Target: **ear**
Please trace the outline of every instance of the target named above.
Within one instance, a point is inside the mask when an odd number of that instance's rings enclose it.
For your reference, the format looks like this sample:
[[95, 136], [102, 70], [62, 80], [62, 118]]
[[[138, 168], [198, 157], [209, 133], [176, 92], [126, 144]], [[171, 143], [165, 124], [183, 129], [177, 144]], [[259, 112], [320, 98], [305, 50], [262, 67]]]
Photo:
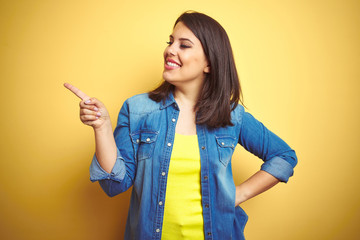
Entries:
[[207, 65], [204, 69], [204, 73], [209, 73], [210, 71], [210, 65]]

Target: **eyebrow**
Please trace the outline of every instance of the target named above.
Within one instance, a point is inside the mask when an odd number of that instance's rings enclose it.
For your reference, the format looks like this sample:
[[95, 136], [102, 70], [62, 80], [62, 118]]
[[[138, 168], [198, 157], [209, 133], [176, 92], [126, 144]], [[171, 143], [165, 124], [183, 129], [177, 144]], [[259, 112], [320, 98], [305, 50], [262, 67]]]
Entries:
[[[182, 40], [188, 41], [194, 45], [194, 44], [190, 39], [186, 38], [179, 38], [179, 40], [180, 40], [184, 41]], [[168, 36], [173, 39], [175, 38], [171, 35]]]

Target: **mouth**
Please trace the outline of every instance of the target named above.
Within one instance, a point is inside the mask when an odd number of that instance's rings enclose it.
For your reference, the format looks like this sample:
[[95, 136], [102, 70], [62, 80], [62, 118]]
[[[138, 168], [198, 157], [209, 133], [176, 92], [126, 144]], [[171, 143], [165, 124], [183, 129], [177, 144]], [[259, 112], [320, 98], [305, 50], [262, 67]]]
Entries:
[[171, 59], [167, 59], [165, 62], [165, 68], [171, 70], [171, 69], [180, 68], [181, 66], [181, 64], [180, 64], [175, 61]]
[[168, 61], [165, 63], [169, 66], [174, 67], [179, 67], [181, 66], [177, 64], [169, 61]]

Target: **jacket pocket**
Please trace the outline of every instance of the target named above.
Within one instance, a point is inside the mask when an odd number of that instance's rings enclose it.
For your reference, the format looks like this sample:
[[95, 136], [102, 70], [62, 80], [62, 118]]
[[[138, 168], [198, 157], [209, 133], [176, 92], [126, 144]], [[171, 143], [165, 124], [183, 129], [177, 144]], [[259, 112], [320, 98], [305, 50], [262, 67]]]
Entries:
[[130, 135], [133, 143], [135, 154], [136, 157], [137, 155], [137, 160], [139, 161], [147, 159], [152, 157], [154, 149], [154, 148], [158, 134], [158, 132], [152, 131], [143, 131], [135, 133], [134, 133]]
[[236, 140], [234, 137], [230, 136], [215, 136], [216, 138], [217, 146], [219, 154], [219, 159], [222, 164], [226, 167], [228, 164], [233, 154], [235, 146], [236, 146]]
[[235, 209], [234, 227], [233, 228], [232, 239], [241, 240], [245, 240], [244, 233], [244, 229], [246, 224], [248, 220], [248, 216], [245, 212], [240, 206], [236, 206]]

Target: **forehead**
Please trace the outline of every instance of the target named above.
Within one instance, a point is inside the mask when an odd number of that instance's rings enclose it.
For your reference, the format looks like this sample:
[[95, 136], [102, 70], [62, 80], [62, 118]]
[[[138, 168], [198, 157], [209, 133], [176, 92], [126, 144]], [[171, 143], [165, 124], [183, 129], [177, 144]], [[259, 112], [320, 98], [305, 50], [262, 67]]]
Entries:
[[191, 40], [192, 41], [199, 41], [193, 33], [186, 25], [181, 22], [178, 22], [174, 28], [173, 31], [172, 36], [175, 38], [187, 38]]

